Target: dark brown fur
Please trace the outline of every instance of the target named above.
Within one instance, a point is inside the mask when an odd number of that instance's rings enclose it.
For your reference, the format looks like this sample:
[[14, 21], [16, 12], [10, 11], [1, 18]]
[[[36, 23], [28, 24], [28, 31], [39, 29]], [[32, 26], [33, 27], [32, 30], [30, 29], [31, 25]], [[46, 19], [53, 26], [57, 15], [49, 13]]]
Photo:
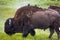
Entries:
[[19, 20], [23, 17], [20, 15], [26, 14], [31, 15], [27, 13], [35, 12], [39, 10], [43, 10], [43, 9], [36, 6], [32, 6], [28, 5], [29, 6], [25, 6], [18, 9], [15, 14], [14, 19], [14, 20], [19, 21], [21, 21]]

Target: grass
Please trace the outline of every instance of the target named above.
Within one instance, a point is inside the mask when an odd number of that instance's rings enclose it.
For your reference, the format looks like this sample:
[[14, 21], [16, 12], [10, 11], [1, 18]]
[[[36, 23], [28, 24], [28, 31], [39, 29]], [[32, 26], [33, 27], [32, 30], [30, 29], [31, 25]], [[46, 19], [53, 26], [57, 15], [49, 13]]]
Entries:
[[22, 33], [17, 33], [11, 36], [8, 35], [4, 33], [0, 32], [0, 40], [54, 40], [58, 40], [56, 34], [54, 33], [53, 37], [50, 39], [48, 38], [49, 34], [49, 31], [45, 30], [47, 31], [39, 30], [34, 30], [36, 31], [36, 35], [34, 37], [29, 34], [26, 38], [24, 38], [22, 37]]

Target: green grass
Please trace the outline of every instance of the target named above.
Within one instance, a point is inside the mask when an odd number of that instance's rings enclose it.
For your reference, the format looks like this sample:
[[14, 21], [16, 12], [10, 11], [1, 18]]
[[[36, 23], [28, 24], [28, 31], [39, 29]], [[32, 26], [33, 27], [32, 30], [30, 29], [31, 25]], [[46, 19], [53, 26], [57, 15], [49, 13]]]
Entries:
[[47, 31], [40, 30], [36, 30], [36, 35], [34, 37], [29, 34], [26, 38], [24, 38], [22, 37], [22, 33], [17, 33], [11, 36], [7, 35], [7, 34], [0, 32], [0, 40], [54, 40], [58, 40], [56, 34], [54, 33], [53, 37], [50, 39], [48, 38], [49, 34], [49, 31], [45, 30]]

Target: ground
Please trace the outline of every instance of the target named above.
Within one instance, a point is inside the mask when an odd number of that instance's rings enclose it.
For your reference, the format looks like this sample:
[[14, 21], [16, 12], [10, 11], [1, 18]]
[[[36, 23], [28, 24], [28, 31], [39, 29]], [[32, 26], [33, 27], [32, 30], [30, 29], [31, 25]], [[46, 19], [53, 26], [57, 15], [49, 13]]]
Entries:
[[[29, 34], [26, 38], [24, 38], [22, 37], [22, 33], [17, 33], [11, 36], [7, 35], [7, 34], [0, 32], [0, 40], [51, 40], [47, 37], [49, 36], [49, 31], [47, 29], [46, 31], [40, 30], [36, 30], [36, 35], [34, 37]], [[54, 40], [58, 40], [57, 37], [57, 36], [58, 35], [54, 34], [51, 39]]]

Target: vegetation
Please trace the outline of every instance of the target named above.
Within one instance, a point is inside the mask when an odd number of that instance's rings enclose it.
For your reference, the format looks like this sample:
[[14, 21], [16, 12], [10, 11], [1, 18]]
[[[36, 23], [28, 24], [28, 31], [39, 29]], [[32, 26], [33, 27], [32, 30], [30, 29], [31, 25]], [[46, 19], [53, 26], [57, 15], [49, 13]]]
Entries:
[[[22, 37], [22, 33], [17, 33], [11, 36], [8, 36], [8, 35], [4, 33], [0, 33], [0, 40], [51, 40], [47, 37], [49, 36], [49, 31], [45, 30], [47, 31], [40, 30], [36, 30], [36, 35], [34, 37], [29, 34], [26, 38], [24, 38]], [[51, 39], [52, 40], [58, 40], [57, 37], [56, 32]]]

